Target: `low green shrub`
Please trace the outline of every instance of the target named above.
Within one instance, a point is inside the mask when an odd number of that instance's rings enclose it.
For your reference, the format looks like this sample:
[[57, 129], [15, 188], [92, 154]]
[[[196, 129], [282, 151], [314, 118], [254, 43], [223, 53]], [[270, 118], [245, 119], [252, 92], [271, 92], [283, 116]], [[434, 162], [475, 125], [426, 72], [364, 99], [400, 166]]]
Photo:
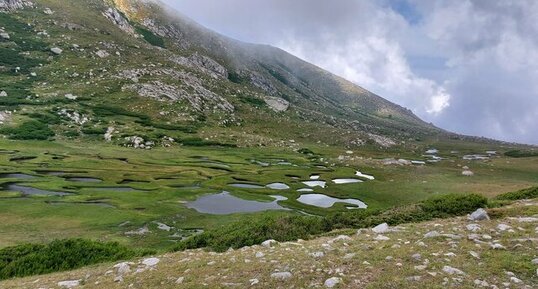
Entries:
[[137, 25], [136, 30], [136, 31], [142, 35], [144, 39], [145, 40], [152, 45], [157, 46], [163, 48], [165, 48], [165, 43], [163, 38], [144, 28]]
[[150, 252], [137, 251], [129, 249], [117, 243], [105, 243], [94, 241], [79, 239], [56, 240], [48, 244], [27, 244], [4, 248], [0, 250], [0, 280], [4, 279], [69, 270], [96, 263], [126, 259], [145, 254]]
[[210, 141], [204, 140], [200, 138], [187, 138], [179, 140], [180, 143], [186, 146], [194, 146], [198, 147], [207, 146], [212, 146], [231, 147], [236, 147], [236, 145], [234, 144], [222, 143], [215, 141]]
[[309, 238], [314, 235], [329, 231], [325, 226], [327, 225], [322, 218], [301, 216], [264, 216], [264, 217], [252, 219], [245, 222], [236, 223], [205, 232], [199, 235], [194, 236], [178, 244], [175, 250], [181, 250], [205, 247], [208, 247], [215, 251], [221, 252], [231, 248], [237, 248], [259, 244], [264, 241], [270, 239], [274, 239], [281, 242]]
[[505, 156], [516, 158], [533, 157], [534, 157], [538, 156], [538, 152], [532, 151], [513, 150], [505, 152]]
[[523, 189], [518, 191], [505, 193], [497, 196], [495, 199], [498, 200], [514, 200], [529, 199], [538, 198], [538, 187], [530, 187], [532, 188]]
[[255, 107], [265, 107], [266, 105], [265, 101], [262, 100], [258, 98], [250, 97], [241, 97], [239, 98], [241, 102], [251, 105]]
[[0, 133], [6, 135], [11, 139], [18, 140], [47, 140], [55, 135], [53, 131], [45, 124], [39, 121], [34, 120], [30, 120], [23, 123], [17, 127], [9, 127], [1, 129]]
[[452, 216], [464, 215], [487, 205], [487, 198], [476, 194], [460, 195], [450, 194], [437, 197], [415, 204], [393, 208], [384, 211], [376, 210], [358, 210], [331, 214], [325, 217], [301, 216], [260, 217], [209, 230], [180, 242], [174, 249], [181, 250], [207, 247], [216, 251], [224, 251], [230, 248], [237, 248], [258, 244], [269, 239], [280, 241], [288, 241], [307, 238], [337, 229], [351, 228], [355, 229], [372, 227], [382, 223], [387, 223], [392, 226], [405, 223], [426, 221], [435, 218], [442, 218]]
[[445, 217], [462, 215], [473, 212], [475, 209], [486, 207], [488, 202], [487, 198], [483, 196], [475, 194], [449, 194], [429, 199], [421, 203], [420, 205], [424, 212], [432, 215], [432, 217]]

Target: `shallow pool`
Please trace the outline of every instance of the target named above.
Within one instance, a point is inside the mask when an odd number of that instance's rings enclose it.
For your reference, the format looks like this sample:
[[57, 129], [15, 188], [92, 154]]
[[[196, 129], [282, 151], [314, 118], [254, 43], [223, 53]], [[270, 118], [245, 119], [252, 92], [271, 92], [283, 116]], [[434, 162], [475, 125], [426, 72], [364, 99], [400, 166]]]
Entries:
[[287, 197], [272, 195], [275, 201], [269, 202], [264, 202], [249, 200], [245, 200], [234, 196], [225, 191], [217, 194], [205, 195], [200, 197], [195, 201], [186, 203], [186, 206], [195, 210], [201, 213], [221, 215], [236, 213], [242, 213], [257, 212], [269, 210], [289, 210], [277, 204], [278, 201], [287, 200]]
[[336, 203], [345, 203], [353, 205], [357, 206], [350, 206], [346, 208], [351, 209], [355, 209], [359, 208], [364, 209], [368, 206], [363, 202], [359, 200], [355, 199], [340, 199], [321, 194], [305, 194], [301, 196], [296, 200], [304, 204], [315, 206], [323, 208], [328, 208], [332, 207]]

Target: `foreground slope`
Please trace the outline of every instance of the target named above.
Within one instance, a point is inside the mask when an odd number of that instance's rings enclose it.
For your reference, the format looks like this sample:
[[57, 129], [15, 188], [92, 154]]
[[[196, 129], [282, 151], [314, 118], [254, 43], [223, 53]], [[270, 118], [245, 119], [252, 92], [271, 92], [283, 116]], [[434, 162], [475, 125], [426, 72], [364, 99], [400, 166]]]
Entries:
[[488, 210], [492, 220], [470, 221], [464, 217], [412, 224], [391, 228], [386, 232], [377, 233], [370, 229], [363, 229], [358, 232], [334, 232], [329, 236], [313, 240], [282, 243], [273, 243], [270, 247], [254, 246], [218, 254], [199, 250], [176, 253], [115, 264], [106, 264], [69, 272], [5, 281], [0, 283], [1, 288], [62, 288], [62, 284], [78, 284], [85, 288], [299, 288], [529, 288], [538, 287], [538, 204], [537, 200], [523, 200], [502, 208]]

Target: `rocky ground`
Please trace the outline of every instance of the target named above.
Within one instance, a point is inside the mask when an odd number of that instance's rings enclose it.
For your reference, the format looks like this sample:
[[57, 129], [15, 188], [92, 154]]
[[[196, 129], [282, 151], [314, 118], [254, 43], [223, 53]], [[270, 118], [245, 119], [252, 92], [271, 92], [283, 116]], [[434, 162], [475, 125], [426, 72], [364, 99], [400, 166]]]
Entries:
[[346, 231], [334, 232], [329, 236], [313, 240], [282, 243], [267, 241], [261, 245], [219, 253], [207, 252], [199, 250], [174, 253], [113, 264], [99, 265], [74, 271], [0, 282], [0, 288], [240, 288], [484, 288], [538, 288], [538, 199], [518, 202], [506, 207], [475, 213], [471, 221], [470, 216], [394, 227], [390, 227], [383, 224], [371, 229], [364, 229], [357, 232]]

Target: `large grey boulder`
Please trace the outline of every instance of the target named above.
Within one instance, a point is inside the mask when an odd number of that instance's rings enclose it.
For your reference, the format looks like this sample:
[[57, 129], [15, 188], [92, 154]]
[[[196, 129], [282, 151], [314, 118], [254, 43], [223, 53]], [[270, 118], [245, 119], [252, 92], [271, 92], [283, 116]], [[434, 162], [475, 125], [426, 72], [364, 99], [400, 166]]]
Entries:
[[372, 231], [378, 234], [384, 234], [390, 232], [390, 229], [388, 224], [387, 223], [383, 223], [379, 225], [373, 228], [372, 227]]
[[481, 209], [478, 209], [470, 215], [468, 219], [472, 221], [479, 221], [486, 220], [490, 220], [490, 218], [486, 211], [484, 209], [480, 208]]
[[62, 54], [63, 50], [57, 47], [53, 47], [55, 48], [51, 48], [51, 52], [52, 52], [57, 55], [58, 55]]

